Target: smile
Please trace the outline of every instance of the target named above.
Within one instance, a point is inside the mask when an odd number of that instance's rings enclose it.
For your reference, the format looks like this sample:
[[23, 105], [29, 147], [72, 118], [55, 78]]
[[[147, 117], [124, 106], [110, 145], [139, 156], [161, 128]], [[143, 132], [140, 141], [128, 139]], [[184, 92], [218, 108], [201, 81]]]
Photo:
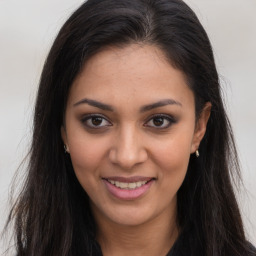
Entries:
[[124, 200], [134, 200], [141, 197], [148, 192], [150, 188], [153, 183], [154, 183], [156, 179], [151, 177], [141, 177], [137, 176], [135, 177], [131, 177], [127, 178], [123, 177], [110, 177], [104, 178], [102, 179], [106, 186], [107, 191], [113, 196], [119, 199]]
[[129, 183], [116, 181], [112, 180], [106, 180], [109, 182], [113, 185], [114, 185], [119, 188], [124, 189], [130, 189], [130, 190], [138, 188], [146, 184], [147, 182], [148, 181], [143, 181], [133, 182]]

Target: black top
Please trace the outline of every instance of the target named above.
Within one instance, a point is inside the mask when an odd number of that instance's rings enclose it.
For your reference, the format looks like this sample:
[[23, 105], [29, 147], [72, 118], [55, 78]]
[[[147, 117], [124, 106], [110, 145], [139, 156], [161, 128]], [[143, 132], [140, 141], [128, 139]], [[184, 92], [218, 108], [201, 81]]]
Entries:
[[[186, 242], [185, 243], [186, 239], [184, 234], [181, 234], [176, 241], [166, 256], [191, 256], [192, 254], [187, 243]], [[98, 243], [96, 243], [98, 242], [94, 243], [94, 250], [92, 250], [96, 253], [92, 255], [96, 256], [103, 256], [101, 249]], [[256, 256], [256, 249], [253, 245], [249, 244], [250, 245], [251, 253], [244, 255], [245, 256]], [[196, 254], [199, 256], [202, 256], [200, 255]]]

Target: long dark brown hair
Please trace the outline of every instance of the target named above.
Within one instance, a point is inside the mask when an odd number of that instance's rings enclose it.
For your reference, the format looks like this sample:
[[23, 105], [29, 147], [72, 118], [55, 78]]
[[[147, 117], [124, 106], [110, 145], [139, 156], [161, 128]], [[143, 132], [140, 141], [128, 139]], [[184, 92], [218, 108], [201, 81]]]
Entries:
[[231, 128], [223, 106], [218, 75], [216, 69], [211, 45], [205, 31], [193, 11], [182, 0], [89, 0], [73, 13], [61, 29], [50, 51], [42, 73], [35, 107], [33, 136], [25, 185], [12, 209], [8, 222], [14, 221], [17, 252], [17, 256], [70, 256], [95, 255], [98, 248], [94, 238], [95, 224], [89, 208], [88, 197], [76, 178], [69, 155], [64, 152], [60, 130], [63, 123], [63, 118], [70, 86], [90, 57], [108, 46], [122, 47], [132, 43], [140, 43], [154, 45], [162, 50], [173, 66], [185, 74], [188, 85], [194, 93], [196, 105], [196, 115], [199, 116], [205, 102], [211, 102], [212, 110], [205, 135], [200, 145], [200, 157], [191, 156], [186, 178], [178, 192], [178, 223], [184, 239], [182, 243], [176, 244], [177, 255], [180, 256], [184, 247], [189, 248], [189, 255], [222, 256], [234, 256], [249, 255], [250, 250], [245, 238], [242, 221], [232, 186], [232, 177], [239, 180], [239, 166]]

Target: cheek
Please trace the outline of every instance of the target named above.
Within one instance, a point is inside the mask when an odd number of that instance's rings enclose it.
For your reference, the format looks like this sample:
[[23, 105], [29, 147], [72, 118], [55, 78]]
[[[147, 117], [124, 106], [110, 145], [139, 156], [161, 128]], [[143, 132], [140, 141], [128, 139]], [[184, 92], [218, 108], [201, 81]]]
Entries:
[[82, 173], [82, 174], [86, 173], [88, 174], [92, 173], [93, 174], [97, 174], [97, 171], [100, 165], [103, 161], [108, 151], [108, 147], [109, 143], [103, 138], [95, 139], [95, 135], [86, 135], [84, 131], [80, 133], [78, 131], [74, 134], [70, 134], [69, 140], [69, 144], [70, 154], [73, 166], [76, 174]]
[[70, 155], [74, 171], [77, 178], [80, 184], [90, 197], [93, 197], [94, 190], [98, 188], [98, 183], [100, 179], [101, 164], [104, 162], [104, 156], [106, 153], [106, 149], [104, 146], [104, 140], [101, 140], [101, 142], [96, 142], [89, 137], [91, 136], [80, 136], [79, 137], [77, 133], [76, 136], [73, 136], [69, 143]]
[[169, 139], [157, 147], [155, 149], [155, 161], [160, 170], [159, 174], [159, 178], [166, 181], [166, 186], [172, 186], [173, 190], [177, 190], [182, 183], [186, 174], [189, 161], [190, 157], [190, 152], [192, 137], [191, 132], [185, 134], [183, 133], [177, 134]]

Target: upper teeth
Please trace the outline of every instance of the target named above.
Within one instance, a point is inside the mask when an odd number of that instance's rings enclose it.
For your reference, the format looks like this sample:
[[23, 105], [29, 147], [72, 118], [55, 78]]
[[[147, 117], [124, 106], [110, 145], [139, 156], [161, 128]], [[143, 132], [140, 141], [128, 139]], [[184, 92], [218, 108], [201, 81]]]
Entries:
[[122, 189], [133, 189], [141, 187], [141, 186], [146, 184], [148, 182], [146, 181], [133, 182], [129, 183], [121, 182], [118, 181], [108, 180], [110, 183]]

